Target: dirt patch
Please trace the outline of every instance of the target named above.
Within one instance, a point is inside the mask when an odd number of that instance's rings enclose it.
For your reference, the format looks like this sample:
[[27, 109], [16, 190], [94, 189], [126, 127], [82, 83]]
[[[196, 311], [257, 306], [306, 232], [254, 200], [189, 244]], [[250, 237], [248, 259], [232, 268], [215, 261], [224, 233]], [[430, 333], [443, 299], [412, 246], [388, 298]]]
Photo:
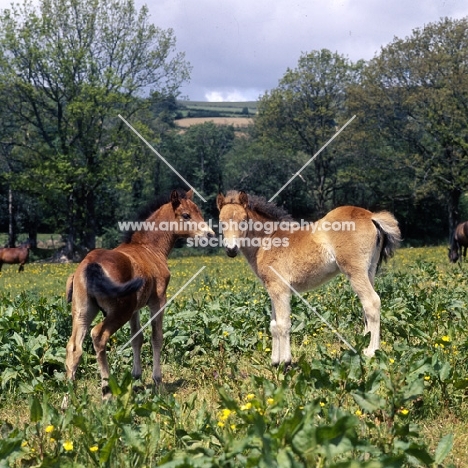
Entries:
[[232, 125], [236, 127], [246, 127], [252, 123], [252, 118], [232, 117], [195, 117], [193, 118], [185, 118], [176, 120], [175, 122], [178, 127], [186, 128], [193, 125], [202, 124], [206, 122], [212, 122], [218, 125]]

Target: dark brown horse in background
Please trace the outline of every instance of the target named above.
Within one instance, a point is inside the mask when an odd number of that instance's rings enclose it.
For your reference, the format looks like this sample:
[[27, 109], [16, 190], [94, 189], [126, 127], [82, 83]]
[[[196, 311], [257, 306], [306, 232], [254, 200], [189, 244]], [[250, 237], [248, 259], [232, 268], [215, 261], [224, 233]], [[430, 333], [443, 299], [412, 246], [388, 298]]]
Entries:
[[0, 248], [0, 271], [1, 271], [3, 264], [19, 264], [18, 272], [24, 271], [24, 265], [27, 261], [29, 257], [30, 244], [28, 242], [23, 245], [19, 247], [11, 248]]
[[[170, 196], [153, 207], [153, 211], [146, 219], [146, 223], [153, 223], [153, 227], [129, 233], [125, 241], [113, 250], [97, 249], [90, 252], [80, 264], [74, 274], [67, 280], [67, 298], [72, 301], [72, 334], [66, 349], [66, 365], [67, 377], [73, 381], [82, 353], [82, 343], [91, 323], [101, 309], [105, 318], [90, 331], [100, 371], [103, 398], [107, 398], [109, 394], [108, 382], [109, 371], [106, 353], [106, 345], [110, 337], [126, 323], [130, 321], [133, 355], [133, 378], [140, 378], [142, 374], [140, 356], [143, 339], [138, 311], [148, 304], [151, 314], [153, 361], [153, 380], [157, 385], [161, 380], [160, 355], [163, 339], [163, 308], [166, 303], [166, 290], [170, 277], [167, 261], [168, 256], [178, 238], [203, 236], [212, 237], [214, 233], [205, 222], [197, 205], [192, 200], [193, 192], [173, 191]], [[68, 399], [66, 395], [62, 406], [67, 407]]]
[[466, 259], [466, 255], [468, 246], [468, 221], [466, 221], [457, 225], [449, 250], [449, 258], [452, 263], [456, 263], [458, 260], [462, 261], [462, 249], [463, 251], [463, 259], [467, 260]]

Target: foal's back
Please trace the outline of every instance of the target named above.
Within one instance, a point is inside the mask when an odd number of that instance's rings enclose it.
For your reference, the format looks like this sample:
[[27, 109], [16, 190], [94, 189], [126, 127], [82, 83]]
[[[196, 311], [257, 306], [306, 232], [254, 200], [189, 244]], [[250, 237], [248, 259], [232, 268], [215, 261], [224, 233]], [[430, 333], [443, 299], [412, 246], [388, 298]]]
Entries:
[[270, 276], [266, 270], [271, 266], [283, 275], [297, 290], [302, 291], [313, 289], [327, 282], [341, 272], [349, 276], [358, 271], [367, 276], [373, 276], [380, 260], [380, 251], [378, 243], [378, 227], [379, 219], [383, 222], [387, 212], [373, 213], [363, 208], [351, 206], [345, 206], [334, 209], [321, 219], [305, 228], [294, 232], [286, 231], [277, 232], [275, 235], [288, 238], [287, 245], [267, 250], [260, 249], [257, 258], [260, 276]]

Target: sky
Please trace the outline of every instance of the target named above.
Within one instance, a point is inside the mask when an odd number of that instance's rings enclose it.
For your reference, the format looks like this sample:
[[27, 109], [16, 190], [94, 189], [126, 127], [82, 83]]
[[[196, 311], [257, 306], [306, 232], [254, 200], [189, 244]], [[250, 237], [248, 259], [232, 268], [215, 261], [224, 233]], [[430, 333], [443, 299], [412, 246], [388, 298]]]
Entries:
[[[422, 27], [426, 24], [439, 21], [442, 17], [459, 18], [468, 16], [468, 2], [464, 0], [134, 0], [138, 8], [144, 4], [148, 4], [151, 22], [163, 29], [172, 28], [177, 41], [176, 52], [184, 52], [186, 59], [192, 65], [191, 80], [181, 88], [181, 96], [194, 101], [255, 101], [266, 92], [276, 87], [288, 68], [296, 68], [301, 54], [325, 48], [343, 55], [354, 61], [361, 59], [369, 60], [396, 37], [403, 38], [411, 35], [413, 29]], [[0, 10], [11, 5], [11, 0], [0, 0]]]
[[185, 52], [186, 58], [192, 65], [191, 82], [181, 88], [182, 94], [194, 101], [237, 101], [256, 100], [267, 91], [276, 87], [288, 68], [295, 68], [302, 53], [325, 48], [346, 56], [353, 61], [370, 59], [396, 37], [402, 38], [410, 36], [413, 30], [444, 17], [457, 18], [468, 16], [468, 2], [464, 0], [154, 0], [150, 1], [136, 0], [137, 5], [148, 4], [153, 24], [165, 29], [172, 28], [177, 40], [177, 50]]

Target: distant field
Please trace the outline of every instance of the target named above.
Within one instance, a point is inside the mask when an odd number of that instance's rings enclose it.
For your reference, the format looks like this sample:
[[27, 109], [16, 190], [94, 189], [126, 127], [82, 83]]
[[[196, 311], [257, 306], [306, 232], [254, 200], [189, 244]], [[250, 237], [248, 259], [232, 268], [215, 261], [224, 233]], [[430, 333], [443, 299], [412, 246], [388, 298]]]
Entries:
[[192, 118], [185, 118], [176, 120], [176, 125], [180, 127], [186, 128], [195, 125], [202, 124], [206, 122], [212, 122], [218, 125], [232, 125], [236, 127], [246, 127], [252, 123], [252, 119], [244, 117], [194, 117]]
[[257, 113], [257, 102], [213, 102], [191, 101], [178, 101], [178, 107], [177, 116], [175, 122], [178, 127], [185, 128], [207, 122], [213, 122], [218, 125], [232, 125], [240, 129], [246, 127], [252, 123], [251, 117]]
[[193, 101], [178, 101], [178, 105], [182, 110], [191, 111], [216, 111], [225, 114], [229, 113], [232, 114], [249, 114], [251, 115], [257, 112], [257, 101], [237, 102], [215, 102]]

